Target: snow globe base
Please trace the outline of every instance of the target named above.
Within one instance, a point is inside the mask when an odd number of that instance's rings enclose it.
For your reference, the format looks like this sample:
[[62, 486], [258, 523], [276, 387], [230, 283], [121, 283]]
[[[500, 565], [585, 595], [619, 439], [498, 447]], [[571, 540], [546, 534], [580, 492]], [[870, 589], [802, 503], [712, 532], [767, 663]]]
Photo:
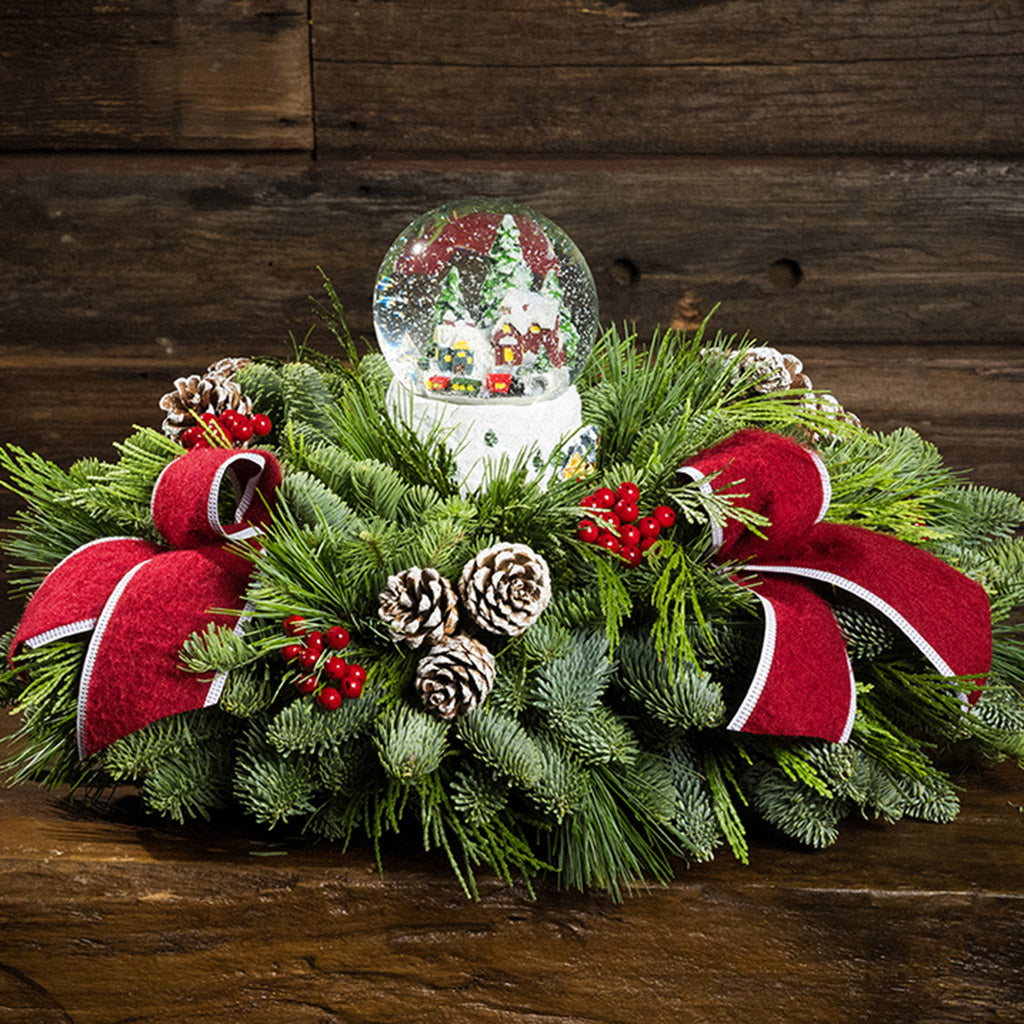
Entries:
[[506, 456], [510, 464], [524, 452], [532, 452], [530, 459], [531, 474], [549, 476], [559, 468], [548, 460], [552, 453], [565, 451], [567, 444], [580, 433], [582, 425], [581, 399], [575, 387], [569, 387], [552, 398], [537, 400], [528, 405], [509, 403], [464, 404], [440, 400], [419, 394], [397, 377], [392, 380], [387, 395], [387, 405], [391, 416], [412, 426], [423, 439], [437, 430], [446, 438], [446, 445], [455, 452], [460, 479], [465, 490], [473, 491], [484, 481], [489, 465]]

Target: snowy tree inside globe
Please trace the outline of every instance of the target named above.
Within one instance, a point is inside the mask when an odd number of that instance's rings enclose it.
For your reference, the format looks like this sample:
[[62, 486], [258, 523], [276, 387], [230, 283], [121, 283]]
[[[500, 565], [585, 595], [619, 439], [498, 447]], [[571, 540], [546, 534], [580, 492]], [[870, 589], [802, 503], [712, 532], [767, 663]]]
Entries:
[[472, 485], [482, 479], [486, 462], [495, 455], [533, 449], [542, 463], [557, 449], [571, 443], [581, 430], [579, 398], [572, 384], [588, 359], [598, 331], [597, 297], [592, 275], [578, 247], [555, 223], [523, 206], [509, 201], [472, 199], [447, 204], [418, 217], [395, 240], [382, 262], [374, 292], [374, 322], [379, 344], [395, 375], [389, 398], [393, 410], [408, 409], [420, 430], [450, 427], [464, 478]]

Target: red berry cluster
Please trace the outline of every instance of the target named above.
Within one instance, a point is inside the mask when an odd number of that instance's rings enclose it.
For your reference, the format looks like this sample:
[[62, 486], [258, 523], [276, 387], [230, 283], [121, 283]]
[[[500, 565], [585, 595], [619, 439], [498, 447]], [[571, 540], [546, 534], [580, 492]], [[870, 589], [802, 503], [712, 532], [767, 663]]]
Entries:
[[620, 484], [614, 492], [608, 487], [600, 488], [580, 501], [580, 506], [593, 511], [593, 518], [580, 520], [576, 535], [585, 542], [596, 544], [617, 555], [632, 567], [642, 562], [644, 552], [654, 544], [662, 530], [671, 527], [675, 521], [675, 513], [669, 506], [659, 505], [649, 515], [641, 517], [638, 503], [640, 494], [636, 484], [628, 481]]
[[273, 427], [269, 417], [259, 412], [251, 417], [230, 408], [217, 416], [212, 413], [205, 413], [200, 416], [200, 421], [183, 431], [180, 439], [186, 448], [207, 447], [230, 447], [246, 443], [254, 437], [262, 437], [268, 435]]
[[[288, 636], [304, 642], [291, 642], [280, 649], [285, 662], [294, 662], [303, 673], [294, 684], [301, 694], [315, 694], [319, 704], [329, 711], [339, 707], [343, 698], [356, 698], [361, 696], [367, 673], [362, 665], [348, 662], [336, 653], [347, 647], [350, 641], [350, 634], [342, 625], [335, 625], [325, 631], [313, 630], [307, 632], [304, 617], [292, 614], [283, 621], [283, 631]], [[336, 686], [322, 683], [318, 675], [319, 670]]]

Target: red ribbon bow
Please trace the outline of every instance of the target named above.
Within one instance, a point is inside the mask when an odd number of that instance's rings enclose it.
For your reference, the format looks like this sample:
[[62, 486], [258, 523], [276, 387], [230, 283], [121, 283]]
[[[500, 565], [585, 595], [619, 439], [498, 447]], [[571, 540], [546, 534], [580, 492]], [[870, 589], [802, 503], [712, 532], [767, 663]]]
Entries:
[[[192, 449], [166, 466], [155, 484], [151, 505], [154, 526], [171, 547], [169, 551], [141, 538], [115, 537], [94, 540], [71, 553], [51, 571], [27, 606], [10, 651], [11, 659], [22, 644], [34, 648], [64, 637], [92, 631], [81, 676], [77, 729], [79, 752], [83, 758], [160, 718], [217, 703], [225, 675], [199, 676], [183, 671], [177, 655], [190, 634], [211, 624], [236, 626], [253, 564], [225, 542], [252, 539], [269, 516], [270, 501], [282, 477], [277, 460], [266, 450]], [[222, 483], [231, 483], [236, 511], [232, 522], [221, 523]]]
[[826, 583], [866, 601], [910, 640], [933, 667], [942, 675], [978, 677], [967, 700], [976, 701], [981, 681], [991, 668], [992, 648], [990, 605], [985, 589], [932, 554], [900, 540], [859, 527], [822, 522], [831, 494], [829, 475], [819, 456], [788, 438], [755, 430], [742, 431], [700, 454], [679, 470], [710, 490], [712, 474], [715, 488], [747, 493], [739, 504], [765, 514], [771, 523], [761, 538], [734, 519], [712, 533], [716, 562], [743, 562], [745, 574], [736, 581], [752, 587], [764, 609], [765, 629], [759, 662], [748, 692], [727, 728], [750, 733], [815, 737], [841, 743], [850, 736], [856, 709], [855, 684], [843, 637], [828, 603], [816, 591], [814, 583]]

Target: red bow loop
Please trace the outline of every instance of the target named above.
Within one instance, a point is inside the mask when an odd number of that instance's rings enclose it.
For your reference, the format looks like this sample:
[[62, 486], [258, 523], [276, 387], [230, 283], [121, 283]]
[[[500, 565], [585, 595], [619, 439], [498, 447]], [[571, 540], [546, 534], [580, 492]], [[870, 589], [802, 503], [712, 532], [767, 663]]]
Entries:
[[736, 581], [755, 589], [764, 609], [766, 626], [759, 663], [746, 696], [728, 727], [738, 731], [816, 737], [840, 743], [848, 739], [855, 715], [856, 692], [841, 632], [826, 601], [814, 591], [818, 584], [830, 585], [868, 603], [914, 644], [931, 665], [944, 676], [973, 676], [977, 681], [967, 699], [973, 702], [991, 665], [992, 647], [990, 605], [984, 588], [932, 554], [897, 539], [859, 527], [822, 522], [831, 493], [827, 470], [818, 456], [789, 438], [748, 429], [699, 454], [679, 472], [701, 482], [703, 487], [727, 488], [740, 506], [765, 514], [771, 521], [762, 538], [733, 518], [718, 532], [713, 557], [718, 561], [744, 561], [745, 573]]
[[[183, 672], [177, 655], [188, 636], [211, 623], [236, 627], [253, 563], [231, 549], [227, 541], [253, 538], [268, 519], [282, 471], [272, 453], [260, 450], [192, 449], [167, 465], [155, 484], [151, 505], [154, 525], [171, 547], [168, 551], [140, 538], [105, 538], [80, 547], [52, 570], [29, 603], [18, 628], [11, 657], [22, 643], [34, 647], [76, 633], [92, 631], [81, 676], [78, 706], [78, 740], [83, 758], [160, 718], [217, 703], [224, 681], [223, 676], [203, 677]], [[231, 484], [232, 495], [224, 494], [224, 484]], [[224, 523], [222, 511], [234, 507]]]

